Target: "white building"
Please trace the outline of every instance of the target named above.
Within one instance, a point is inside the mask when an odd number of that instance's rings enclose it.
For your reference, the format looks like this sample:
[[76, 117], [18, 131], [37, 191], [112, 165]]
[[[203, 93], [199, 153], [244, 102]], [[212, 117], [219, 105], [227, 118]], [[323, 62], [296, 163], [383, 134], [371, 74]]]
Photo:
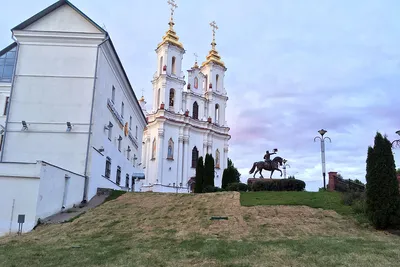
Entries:
[[[0, 103], [2, 140], [0, 158], [0, 188], [8, 193], [0, 195], [2, 206], [0, 210], [0, 233], [16, 230], [18, 213], [25, 214], [28, 225], [33, 226], [38, 219], [59, 212], [84, 200], [88, 201], [96, 194], [97, 188], [107, 188], [138, 191], [140, 187], [137, 183], [144, 176], [141, 164], [143, 130], [146, 125], [146, 119], [108, 33], [68, 1], [60, 0], [12, 29], [12, 35], [15, 43], [0, 52]], [[43, 213], [40, 204], [43, 199], [52, 204]], [[20, 188], [27, 188], [30, 183], [36, 187], [28, 195]]]
[[213, 31], [212, 47], [204, 63], [199, 67], [196, 62], [188, 72], [188, 80], [186, 84], [182, 66], [182, 61], [185, 50], [173, 28], [174, 23], [171, 15], [170, 27], [156, 49], [157, 57], [157, 70], [153, 78], [153, 91], [152, 108], [147, 115], [148, 125], [144, 130], [143, 156], [145, 168], [145, 182], [141, 191], [170, 192], [190, 192], [189, 181], [191, 177], [195, 176], [195, 170], [198, 158], [207, 154], [212, 154], [215, 161], [215, 186], [221, 187], [223, 169], [227, 167], [229, 132], [229, 128], [225, 119], [225, 112], [228, 98], [224, 85], [224, 79], [226, 68], [215, 47], [215, 27]]

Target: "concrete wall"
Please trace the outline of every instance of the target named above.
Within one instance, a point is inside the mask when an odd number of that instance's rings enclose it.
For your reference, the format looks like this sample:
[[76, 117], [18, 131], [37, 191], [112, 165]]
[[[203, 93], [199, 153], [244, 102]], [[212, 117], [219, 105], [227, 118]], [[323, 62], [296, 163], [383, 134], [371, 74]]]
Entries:
[[77, 205], [83, 200], [83, 196], [85, 180], [83, 176], [74, 173], [60, 168], [51, 164], [43, 162], [41, 167], [39, 192], [37, 202], [36, 215], [36, 219], [42, 219], [67, 209], [71, 208], [75, 205]]

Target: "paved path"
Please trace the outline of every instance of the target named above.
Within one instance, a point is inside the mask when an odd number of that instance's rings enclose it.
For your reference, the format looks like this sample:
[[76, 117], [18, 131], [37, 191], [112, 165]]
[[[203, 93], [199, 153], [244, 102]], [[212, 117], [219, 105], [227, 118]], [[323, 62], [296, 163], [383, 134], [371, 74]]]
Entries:
[[108, 194], [100, 194], [102, 195], [97, 195], [92, 198], [86, 205], [81, 208], [80, 207], [72, 208], [68, 210], [62, 212], [48, 217], [42, 220], [43, 225], [44, 224], [49, 224], [62, 223], [67, 221], [79, 215], [84, 213], [88, 210], [96, 207], [102, 204], [108, 196]]

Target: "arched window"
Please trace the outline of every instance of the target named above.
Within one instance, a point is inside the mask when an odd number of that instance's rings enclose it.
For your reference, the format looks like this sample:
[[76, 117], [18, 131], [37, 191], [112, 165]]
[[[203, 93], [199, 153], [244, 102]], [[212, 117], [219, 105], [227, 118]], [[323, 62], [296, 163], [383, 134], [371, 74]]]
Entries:
[[176, 59], [174, 55], [172, 58], [172, 74], [176, 74]]
[[168, 142], [168, 150], [167, 159], [173, 159], [174, 143], [171, 137]]
[[157, 104], [156, 108], [159, 109], [160, 107], [161, 101], [160, 103], [161, 98], [160, 100], [161, 96], [161, 89], [158, 89], [156, 103]]
[[215, 159], [215, 166], [216, 168], [220, 168], [220, 153], [218, 149], [216, 150]]
[[194, 79], [194, 88], [197, 89], [198, 89], [198, 79], [196, 76]]
[[159, 70], [159, 75], [163, 74], [162, 73], [163, 63], [163, 56], [160, 57]]
[[169, 107], [174, 107], [174, 101], [175, 91], [172, 87], [170, 90], [169, 97]]
[[220, 75], [216, 74], [216, 89], [218, 92], [219, 87], [218, 89], [219, 81], [219, 76]]
[[193, 114], [192, 118], [194, 119], [198, 119], [198, 105], [196, 101], [193, 103]]
[[192, 151], [192, 168], [196, 168], [197, 162], [198, 161], [199, 153], [196, 146], [195, 146]]
[[154, 138], [152, 145], [152, 158], [150, 159], [155, 159], [156, 151], [156, 139]]
[[215, 123], [217, 123], [218, 125], [219, 121], [219, 104], [216, 104], [215, 107], [215, 121], [214, 119]]
[[208, 89], [208, 75], [205, 75], [205, 82], [204, 86], [205, 84], [204, 90], [207, 91]]

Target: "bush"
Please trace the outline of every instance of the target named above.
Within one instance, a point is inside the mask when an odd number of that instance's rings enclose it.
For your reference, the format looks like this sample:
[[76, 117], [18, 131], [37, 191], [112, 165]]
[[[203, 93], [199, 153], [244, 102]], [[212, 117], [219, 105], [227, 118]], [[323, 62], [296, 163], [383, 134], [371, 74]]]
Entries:
[[203, 193], [207, 193], [220, 192], [224, 191], [223, 189], [218, 187], [208, 185], [203, 188]]
[[361, 200], [365, 201], [365, 193], [361, 192], [347, 192], [342, 194], [342, 203], [345, 205], [352, 206], [356, 201]]
[[203, 191], [204, 176], [204, 172], [203, 157], [200, 157], [197, 162], [196, 171], [195, 181], [195, 185], [194, 192], [197, 193], [202, 193]]
[[304, 181], [295, 179], [273, 179], [275, 180], [267, 179], [259, 179], [248, 185], [251, 189], [251, 191], [302, 191], [304, 190], [306, 185]]
[[215, 163], [212, 154], [206, 154], [204, 162], [204, 171], [203, 186], [205, 186], [203, 187], [210, 186], [214, 187], [215, 169]]
[[248, 185], [243, 183], [238, 183], [234, 182], [236, 183], [231, 183], [227, 185], [226, 190], [227, 191], [237, 191], [244, 192], [248, 191]]

